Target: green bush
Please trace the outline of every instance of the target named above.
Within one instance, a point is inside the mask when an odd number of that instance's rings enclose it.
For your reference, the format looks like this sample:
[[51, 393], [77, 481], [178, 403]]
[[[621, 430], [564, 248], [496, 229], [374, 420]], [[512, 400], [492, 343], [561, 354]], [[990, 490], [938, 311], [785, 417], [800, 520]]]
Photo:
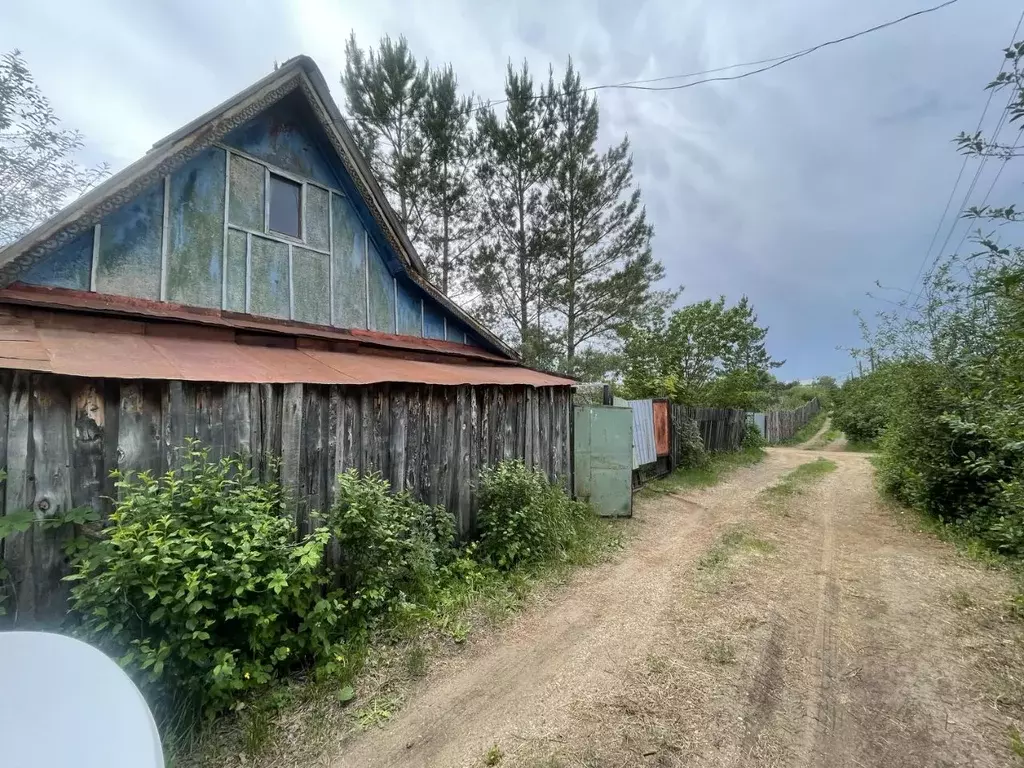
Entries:
[[402, 613], [428, 603], [440, 577], [439, 570], [456, 556], [454, 518], [442, 507], [431, 507], [415, 500], [408, 493], [390, 494], [390, 484], [378, 474], [360, 477], [354, 469], [338, 476], [335, 502], [328, 519], [328, 526], [339, 544], [340, 560], [337, 564], [341, 585], [349, 600], [348, 625], [351, 629], [361, 630], [388, 620], [400, 619]]
[[562, 488], [549, 482], [542, 472], [528, 468], [520, 461], [506, 461], [482, 470], [480, 474], [480, 502], [478, 518], [480, 556], [502, 570], [510, 570], [516, 567], [564, 557], [573, 543], [578, 525], [592, 514], [585, 503], [571, 500]]
[[321, 526], [308, 536], [298, 537], [295, 525], [283, 508], [281, 490], [276, 484], [260, 482], [246, 465], [233, 458], [210, 463], [207, 452], [193, 445], [184, 454], [183, 466], [156, 479], [147, 473], [118, 479], [119, 502], [100, 538], [76, 556], [72, 566], [71, 606], [81, 620], [77, 632], [115, 657], [137, 679], [166, 718], [168, 705], [212, 714], [230, 707], [247, 691], [265, 684], [289, 668], [318, 659], [336, 663], [344, 661], [337, 633], [347, 607], [337, 594], [324, 594], [325, 578], [321, 564], [330, 532]]
[[766, 441], [757, 425], [752, 422], [747, 422], [745, 426], [744, 432], [741, 443], [742, 449], [762, 449], [767, 445]]
[[678, 467], [694, 469], [705, 467], [709, 461], [709, 457], [698, 424], [695, 420], [683, 416], [674, 422], [677, 443], [679, 448]]
[[842, 431], [850, 441], [869, 442], [876, 441], [884, 431], [889, 417], [891, 380], [898, 374], [898, 364], [889, 364], [866, 376], [847, 380], [833, 397], [832, 425]]

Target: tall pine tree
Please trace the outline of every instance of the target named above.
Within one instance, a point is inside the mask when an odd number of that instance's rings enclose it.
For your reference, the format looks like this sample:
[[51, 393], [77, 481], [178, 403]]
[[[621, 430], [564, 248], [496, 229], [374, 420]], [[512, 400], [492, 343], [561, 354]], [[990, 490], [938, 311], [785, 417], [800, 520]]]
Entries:
[[482, 222], [486, 236], [473, 258], [473, 283], [481, 295], [481, 313], [506, 333], [512, 343], [517, 343], [526, 363], [537, 364], [542, 356], [541, 346], [544, 340], [542, 294], [544, 269], [548, 245], [543, 204], [550, 163], [549, 143], [552, 137], [543, 103], [535, 91], [533, 79], [525, 61], [518, 71], [508, 63], [505, 86], [506, 107], [503, 120], [489, 106], [480, 112], [477, 123], [481, 149], [478, 174], [483, 202]]
[[589, 343], [605, 339], [637, 313], [665, 304], [670, 296], [653, 291], [654, 284], [664, 276], [664, 267], [654, 259], [651, 250], [652, 227], [648, 224], [639, 189], [633, 186], [632, 163], [628, 138], [600, 155], [596, 148], [599, 120], [597, 101], [584, 90], [570, 58], [562, 82], [556, 86], [552, 73], [544, 100], [555, 131], [552, 149], [551, 179], [546, 201], [553, 240], [553, 270], [547, 286], [547, 300], [559, 323], [564, 368], [572, 374], [578, 351]]
[[414, 243], [420, 238], [423, 226], [421, 206], [424, 150], [421, 132], [421, 112], [429, 90], [428, 64], [418, 65], [403, 36], [396, 43], [388, 36], [382, 37], [377, 51], [364, 52], [358, 45], [353, 31], [345, 44], [346, 66], [341, 78], [353, 131], [378, 180], [392, 198], [401, 221]]
[[459, 97], [457, 76], [449, 65], [430, 74], [428, 90], [421, 107], [419, 131], [424, 149], [420, 189], [422, 209], [425, 217], [425, 239], [428, 247], [423, 257], [433, 280], [445, 294], [450, 294], [460, 279], [465, 276], [470, 252], [479, 237], [478, 196], [474, 188], [474, 163], [476, 155], [476, 144], [472, 129], [470, 111], [473, 97]]

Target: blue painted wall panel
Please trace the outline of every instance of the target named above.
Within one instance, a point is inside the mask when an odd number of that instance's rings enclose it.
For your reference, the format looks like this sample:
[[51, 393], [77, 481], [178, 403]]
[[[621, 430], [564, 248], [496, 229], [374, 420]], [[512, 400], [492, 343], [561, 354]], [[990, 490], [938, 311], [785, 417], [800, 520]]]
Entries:
[[397, 296], [398, 300], [397, 309], [397, 334], [422, 337], [422, 322], [421, 303], [418, 290], [407, 286], [403, 286], [401, 279], [398, 284]]
[[389, 333], [395, 333], [395, 290], [392, 276], [374, 244], [371, 240], [368, 257], [369, 261], [369, 329]]
[[96, 292], [159, 300], [164, 186], [162, 182], [151, 187], [136, 198], [102, 220], [95, 288]]
[[424, 337], [443, 340], [445, 339], [445, 331], [444, 314], [436, 304], [431, 301], [427, 300], [424, 306]]
[[367, 327], [366, 304], [366, 239], [365, 232], [355, 212], [346, 198], [332, 193], [333, 239], [334, 322], [338, 327], [363, 329]]
[[90, 279], [93, 243], [93, 229], [89, 230], [30, 268], [27, 272], [19, 277], [19, 281], [29, 284], [72, 289], [88, 290], [90, 286]]
[[169, 236], [167, 288], [167, 300], [193, 306], [216, 308], [221, 306], [223, 245], [225, 170], [225, 151], [218, 148], [210, 148], [199, 154], [170, 177]]
[[322, 148], [325, 141], [321, 138], [322, 130], [312, 121], [305, 117], [308, 110], [301, 98], [294, 95], [285, 98], [248, 122], [230, 132], [224, 139], [225, 143], [282, 169], [332, 187], [339, 186], [338, 178], [332, 167], [332, 162]]

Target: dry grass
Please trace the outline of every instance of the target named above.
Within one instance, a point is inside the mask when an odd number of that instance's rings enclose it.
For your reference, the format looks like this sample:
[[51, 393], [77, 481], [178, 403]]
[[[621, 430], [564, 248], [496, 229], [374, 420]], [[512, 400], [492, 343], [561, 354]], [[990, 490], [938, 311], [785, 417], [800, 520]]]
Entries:
[[[678, 766], [710, 764], [705, 759], [721, 745], [737, 741], [737, 732], [745, 728], [732, 700], [769, 629], [765, 607], [770, 601], [762, 574], [777, 557], [775, 546], [757, 533], [750, 521], [727, 523], [702, 556], [695, 560], [689, 577], [698, 588], [683, 591], [684, 599], [673, 606], [651, 651], [627, 670], [618, 685], [602, 699], [576, 702], [573, 719], [583, 731], [574, 733], [571, 741], [555, 743], [531, 743], [517, 751], [513, 764], [519, 766]], [[756, 754], [769, 755], [773, 741], [768, 738]]]

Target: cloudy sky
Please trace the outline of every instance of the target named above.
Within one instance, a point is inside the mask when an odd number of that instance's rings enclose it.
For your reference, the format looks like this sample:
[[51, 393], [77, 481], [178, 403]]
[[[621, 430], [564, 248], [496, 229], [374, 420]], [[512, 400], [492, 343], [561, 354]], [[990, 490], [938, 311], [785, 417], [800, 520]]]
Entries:
[[[600, 97], [603, 142], [610, 143], [629, 133], [638, 177], [655, 229], [655, 248], [672, 286], [685, 285], [684, 300], [748, 294], [770, 331], [769, 349], [787, 362], [780, 375], [789, 378], [847, 374], [852, 362], [838, 347], [859, 344], [855, 307], [870, 313], [890, 306], [866, 297], [876, 281], [895, 288], [879, 295], [897, 301], [911, 287], [961, 164], [950, 141], [960, 130], [973, 130], [1022, 8], [1018, 0], [962, 0], [949, 8], [811, 55], [762, 75], [672, 92], [602, 91]], [[426, 2], [325, 0], [145, 1], [1, 0], [0, 51], [19, 48], [63, 121], [87, 135], [86, 162], [106, 160], [117, 170], [143, 153], [152, 143], [266, 73], [275, 62], [303, 52], [317, 60], [340, 102], [343, 43], [351, 29], [365, 46], [385, 35], [406, 35], [416, 56], [452, 63], [465, 89], [489, 98], [500, 98], [506, 61], [527, 59], [538, 73], [573, 56], [588, 86], [690, 72], [785, 54], [936, 4], [939, 0], [633, 0], [433, 0]], [[1019, 191], [1019, 170], [1008, 166], [990, 200], [1009, 203]], [[983, 195], [998, 167], [991, 161], [980, 179], [974, 201]], [[985, 124], [993, 126], [1006, 97], [996, 97]], [[954, 204], [958, 206], [977, 165], [972, 160]]]

